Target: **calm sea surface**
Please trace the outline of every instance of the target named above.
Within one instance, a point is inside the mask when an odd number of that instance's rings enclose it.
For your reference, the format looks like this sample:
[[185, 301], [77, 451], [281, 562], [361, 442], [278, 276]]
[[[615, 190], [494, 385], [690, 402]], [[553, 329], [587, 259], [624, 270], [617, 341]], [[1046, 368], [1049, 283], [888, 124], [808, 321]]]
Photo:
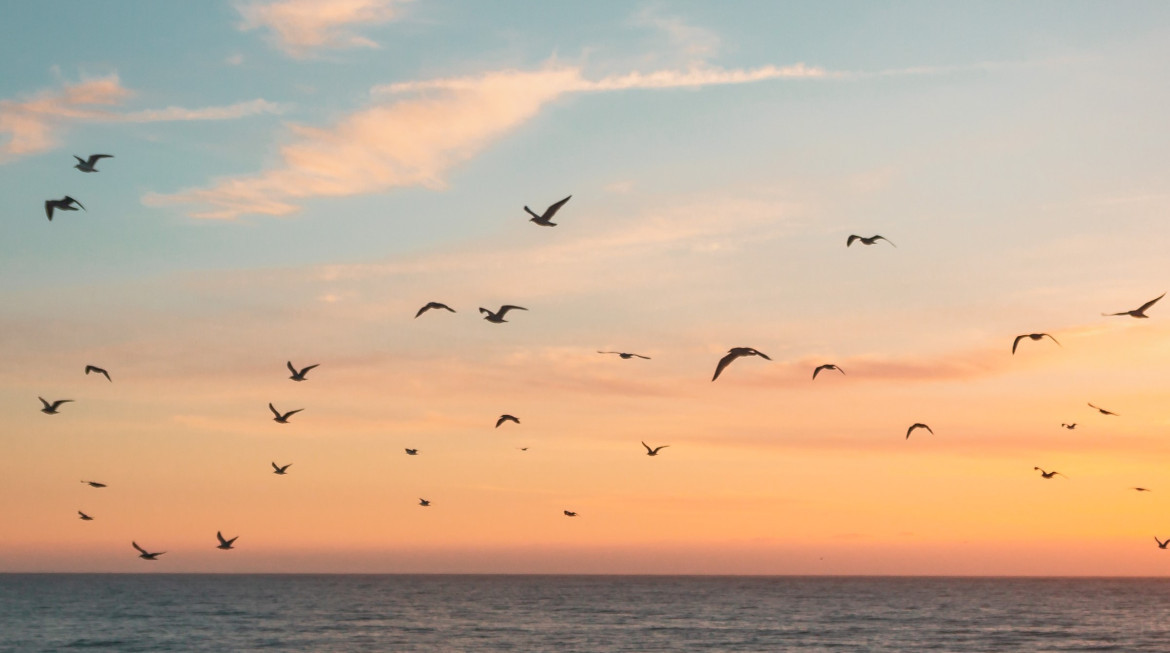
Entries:
[[0, 574], [0, 651], [237, 651], [260, 650], [335, 651], [1020, 651], [1170, 651], [1170, 580], [1134, 579], [779, 578], [527, 576], [74, 575]]

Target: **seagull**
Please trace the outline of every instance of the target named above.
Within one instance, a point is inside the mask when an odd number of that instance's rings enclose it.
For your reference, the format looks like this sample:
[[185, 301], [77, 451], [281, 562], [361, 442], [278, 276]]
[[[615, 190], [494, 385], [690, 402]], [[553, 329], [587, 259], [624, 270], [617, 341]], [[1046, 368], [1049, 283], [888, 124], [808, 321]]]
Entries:
[[558, 226], [550, 221], [561, 207], [571, 199], [571, 195], [549, 206], [541, 216], [532, 211], [528, 206], [524, 206], [524, 210], [533, 217], [528, 220], [542, 226]]
[[103, 158], [113, 158], [113, 155], [101, 154], [91, 154], [86, 161], [75, 155], [73, 156], [79, 163], [73, 167], [83, 172], [90, 173], [100, 172], [94, 167], [99, 160]]
[[1057, 471], [1047, 472], [1041, 468], [1037, 467], [1034, 467], [1034, 470], [1040, 471], [1042, 478], [1046, 479], [1050, 479], [1057, 475], [1062, 476], [1066, 476]]
[[825, 370], [835, 370], [840, 372], [844, 375], [844, 371], [835, 364], [824, 364], [815, 368], [812, 378], [815, 380], [820, 371]]
[[928, 425], [921, 423], [915, 423], [908, 428], [906, 435], [907, 440], [910, 436], [911, 432], [919, 428], [923, 428], [933, 435], [933, 431]]
[[431, 502], [428, 500], [420, 498], [419, 500], [419, 504], [417, 504], [421, 507], [429, 507]]
[[484, 318], [486, 320], [493, 323], [502, 323], [507, 321], [504, 318], [505, 314], [510, 310], [514, 309], [521, 310], [529, 310], [523, 307], [512, 305], [502, 305], [498, 311], [494, 312], [482, 307], [479, 308], [479, 312], [486, 314]]
[[847, 240], [847, 248], [856, 240], [867, 246], [875, 244], [878, 239], [882, 240], [896, 247], [896, 245], [881, 235], [876, 235], [867, 238], [856, 235], [850, 235]]
[[1161, 541], [1155, 536], [1154, 536], [1159, 548], [1162, 549], [1167, 549], [1167, 546], [1170, 545], [1170, 537], [1165, 541]]
[[283, 466], [277, 466], [275, 462], [271, 463], [275, 471], [272, 473], [279, 475], [285, 475], [287, 470], [291, 465], [291, 463]]
[[452, 313], [457, 312], [445, 304], [438, 302], [431, 301], [429, 302], [418, 310], [415, 316], [416, 319], [428, 310], [435, 309], [444, 309]]
[[70, 399], [65, 399], [57, 400], [51, 403], [40, 397], [37, 398], [42, 402], [43, 406], [41, 412], [52, 415], [53, 414], [57, 414], [60, 406], [65, 403], [75, 401]]
[[1099, 407], [1094, 405], [1091, 402], [1087, 404], [1093, 408], [1099, 411], [1101, 414], [1105, 415], [1120, 416], [1116, 413]]
[[747, 347], [736, 347], [729, 350], [727, 354], [719, 361], [712, 379], [713, 382], [718, 378], [723, 369], [736, 359], [745, 356], [759, 356], [767, 360], [772, 360], [767, 355], [753, 348]]
[[85, 374], [88, 375], [92, 372], [95, 373], [100, 374], [106, 377], [108, 381], [112, 381], [109, 374], [107, 370], [93, 365], [87, 365], [85, 368]]
[[646, 448], [648, 456], [656, 456], [661, 449], [670, 446], [668, 445], [664, 445], [654, 448], [652, 448], [642, 441], [642, 445]]
[[234, 537], [230, 539], [226, 539], [223, 537], [221, 532], [217, 531], [216, 536], [219, 542], [218, 549], [229, 550], [234, 548], [232, 545], [237, 538], [238, 540], [238, 536]]
[[275, 409], [271, 402], [268, 406], [275, 416], [273, 421], [283, 424], [288, 423], [288, 418], [297, 413], [302, 411], [304, 409], [298, 409], [282, 414]]
[[54, 210], [72, 211], [76, 211], [78, 206], [83, 210], [86, 208], [79, 202], [70, 196], [66, 196], [59, 200], [46, 200], [44, 204], [46, 216], [50, 222], [53, 216]]
[[576, 512], [567, 510], [563, 510], [563, 514], [568, 517], [576, 517], [577, 513]]
[[528, 447], [518, 447], [517, 449], [521, 451], [526, 451], [530, 448]]
[[520, 420], [514, 416], [507, 414], [502, 414], [497, 420], [495, 427], [497, 428], [506, 421], [511, 421], [517, 424], [520, 424]]
[[140, 552], [139, 557], [145, 560], [152, 561], [158, 560], [156, 558], [166, 552], [149, 553], [144, 549], [135, 543], [137, 542], [132, 542], [133, 547]]
[[91, 481], [82, 480], [81, 483], [86, 484], [94, 488], [104, 488], [108, 486], [103, 483]]
[[407, 455], [409, 455], [414, 456], [418, 454], [418, 449], [416, 449], [406, 448], [405, 451]]
[[1132, 489], [1138, 492], [1148, 492], [1153, 491], [1149, 489], [1142, 487], [1133, 487]]
[[1045, 336], [1053, 340], [1058, 346], [1062, 346], [1054, 337], [1046, 333], [1034, 333], [1032, 334], [1026, 334], [1017, 336], [1013, 341], [1012, 354], [1014, 355], [1019, 342], [1024, 338], [1029, 338], [1034, 341], [1040, 340]]
[[1073, 430], [1077, 427], [1077, 423], [1067, 424], [1068, 423], [1063, 423], [1060, 425], [1068, 430]]
[[1104, 316], [1117, 316], [1128, 315], [1137, 318], [1149, 318], [1144, 312], [1165, 296], [1165, 292], [1162, 295], [1144, 304], [1138, 308], [1133, 310], [1110, 314], [1101, 314]]
[[650, 358], [639, 354], [623, 352], [611, 351], [598, 351], [598, 353], [605, 354], [616, 354], [621, 358], [627, 360], [633, 358], [639, 358], [647, 360], [650, 360]]
[[92, 521], [93, 519], [92, 517], [81, 511], [77, 511], [80, 517], [79, 518], [84, 521]]
[[292, 364], [290, 360], [286, 364], [288, 368], [292, 373], [292, 376], [288, 377], [292, 380], [299, 382], [306, 380], [305, 375], [311, 370], [320, 365], [318, 364], [310, 365], [298, 371]]

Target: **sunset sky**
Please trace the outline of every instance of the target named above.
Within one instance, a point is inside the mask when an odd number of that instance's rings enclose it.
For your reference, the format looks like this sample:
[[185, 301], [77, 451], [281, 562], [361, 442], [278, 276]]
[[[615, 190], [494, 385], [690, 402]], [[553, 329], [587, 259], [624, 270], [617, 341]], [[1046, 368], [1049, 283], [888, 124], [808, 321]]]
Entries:
[[[0, 571], [1170, 575], [1170, 555], [1152, 540], [1170, 537], [1170, 298], [1150, 309], [1148, 320], [1100, 315], [1133, 309], [1170, 289], [1170, 5], [1159, 2], [733, 2], [456, 2], [441, 0], [262, 0], [53, 2], [7, 7], [0, 36]], [[734, 346], [755, 347], [773, 359], [740, 358], [711, 383], [717, 360]], [[45, 218], [43, 203], [67, 194], [88, 209]], [[550, 229], [527, 216], [570, 194]], [[90, 153], [111, 153], [92, 175], [71, 168]], [[476, 309], [527, 306], [492, 325]], [[288, 380], [286, 364], [319, 365], [302, 384]], [[850, 234], [887, 236], [890, 244], [844, 246]], [[153, 564], [137, 559], [130, 540], [166, 554]], [[273, 422], [267, 405], [303, 410], [284, 425]], [[1014, 336], [1046, 331], [1060, 342], [1024, 340], [1012, 356]], [[215, 531], [239, 538], [233, 551], [216, 551]], [[37, 398], [76, 400], [46, 416]], [[414, 315], [429, 300], [457, 310]], [[88, 363], [108, 369], [113, 381], [82, 373]], [[652, 358], [624, 360], [597, 350], [636, 352]], [[639, 442], [670, 447], [649, 458]], [[824, 362], [845, 370], [810, 376]], [[1045, 481], [1033, 466], [1067, 475]], [[522, 421], [493, 427], [502, 412]]]

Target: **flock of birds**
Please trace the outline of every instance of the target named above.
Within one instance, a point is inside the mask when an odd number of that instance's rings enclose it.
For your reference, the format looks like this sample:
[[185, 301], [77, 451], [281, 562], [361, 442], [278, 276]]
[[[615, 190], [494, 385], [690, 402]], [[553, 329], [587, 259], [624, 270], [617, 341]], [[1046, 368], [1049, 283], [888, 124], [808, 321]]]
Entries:
[[[734, 347], [718, 360], [711, 381], [716, 381], [732, 363], [741, 358], [756, 357], [771, 361], [768, 355], [752, 347]], [[548, 206], [543, 213], [538, 214], [525, 205], [522, 209], [531, 216], [530, 221], [540, 226], [553, 227], [558, 225], [551, 220], [571, 199], [571, 195]], [[55, 211], [75, 211], [86, 208], [73, 197], [67, 195], [62, 198], [46, 200], [44, 206], [47, 219], [51, 222]], [[484, 320], [495, 324], [506, 323], [506, 315], [511, 311], [528, 311], [524, 306], [502, 305], [495, 311], [482, 307], [478, 308]], [[1101, 314], [1105, 316], [1127, 316], [1135, 318], [1149, 318], [1146, 312], [1164, 297], [1165, 293], [1132, 310]], [[96, 165], [101, 159], [113, 157], [107, 154], [94, 154], [85, 159], [74, 156], [78, 163], [73, 167], [85, 173], [97, 173]], [[1054, 336], [1047, 333], [1032, 333], [1015, 336], [1010, 352], [1014, 355], [1022, 340], [1039, 341], [1046, 338], [1061, 346]], [[850, 248], [855, 241], [871, 247], [880, 240], [896, 247], [893, 242], [881, 235], [865, 237], [853, 234], [846, 239], [846, 246]], [[288, 378], [295, 382], [307, 381], [307, 374], [320, 365], [314, 364], [299, 369], [289, 360], [286, 365], [291, 374]], [[71, 399], [48, 400], [38, 397], [42, 404], [41, 412], [50, 415], [58, 414], [63, 405], [75, 401]], [[268, 407], [277, 423], [288, 424], [291, 417], [305, 409], [301, 408], [282, 412], [269, 402]], [[457, 312], [442, 302], [430, 301], [416, 311], [416, 319], [431, 310]], [[615, 355], [624, 360], [635, 359], [651, 360], [648, 356], [630, 352], [598, 350], [598, 354]], [[132, 540], [132, 546], [143, 560], [156, 561], [165, 551], [149, 552]], [[825, 363], [815, 367], [811, 375], [814, 381], [821, 372], [836, 371], [845, 376], [845, 370], [835, 364]], [[238, 536], [227, 539], [217, 530], [217, 550], [233, 550]], [[106, 369], [90, 364], [83, 369], [86, 375], [97, 374], [112, 382], [111, 375]], [[920, 429], [933, 435], [931, 427], [924, 423], [914, 423], [906, 430], [905, 439], [909, 439], [913, 432]], [[495, 429], [508, 422], [520, 424], [520, 419], [510, 414], [500, 414], [495, 423]], [[655, 457], [669, 445], [651, 446], [642, 441], [646, 456]], [[1067, 476], [1056, 470], [1049, 471], [1037, 466], [1033, 470], [1039, 472], [1042, 479]], [[286, 476], [292, 463], [280, 465], [272, 461], [273, 475]], [[1089, 403], [1090, 407], [1107, 416], [1119, 416], [1113, 412]], [[82, 480], [83, 484], [99, 489], [107, 487], [105, 483]], [[1164, 541], [1154, 536], [1159, 549], [1167, 549], [1170, 539]], [[79, 519], [93, 522], [94, 517], [79, 510]], [[565, 509], [562, 514], [567, 517], [578, 517], [577, 511]], [[419, 507], [430, 507], [431, 500], [419, 498]], [[415, 448], [405, 448], [406, 455], [415, 456], [420, 452]], [[1061, 423], [1062, 427], [1072, 431], [1077, 423]], [[1150, 492], [1149, 488], [1133, 487], [1137, 492]], [[528, 447], [520, 447], [520, 451], [527, 451]]]

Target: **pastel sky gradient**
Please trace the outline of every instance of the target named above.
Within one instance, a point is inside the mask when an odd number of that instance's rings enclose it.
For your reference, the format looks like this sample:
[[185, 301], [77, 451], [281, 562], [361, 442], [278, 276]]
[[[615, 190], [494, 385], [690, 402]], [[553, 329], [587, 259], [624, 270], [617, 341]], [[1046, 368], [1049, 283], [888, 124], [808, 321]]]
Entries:
[[[1170, 535], [1170, 299], [1144, 320], [1100, 315], [1134, 308], [1170, 289], [1170, 5], [1157, 2], [735, 2], [555, 3], [422, 0], [264, 0], [48, 2], [10, 6], [0, 29], [0, 491], [0, 571], [1170, 575], [1170, 555], [1152, 542]], [[711, 383], [716, 361], [732, 346], [754, 346], [774, 359], [742, 358]], [[522, 207], [541, 208], [571, 193], [552, 230], [529, 223]], [[69, 194], [88, 209], [44, 219], [43, 201]], [[481, 320], [477, 307], [528, 306], [498, 326]], [[110, 152], [95, 175], [72, 170], [73, 156]], [[285, 362], [320, 365], [304, 384], [289, 382]], [[844, 247], [850, 234], [882, 234], [897, 244]], [[55, 416], [42, 415], [37, 397], [75, 399]], [[136, 558], [130, 540], [168, 553], [151, 565]], [[266, 404], [302, 411], [286, 425], [274, 424]], [[1012, 356], [1013, 337], [1047, 331], [1061, 343], [1024, 341]], [[426, 301], [444, 301], [459, 312], [413, 315]], [[241, 536], [232, 552], [215, 550], [215, 531]], [[621, 360], [597, 350], [637, 351], [653, 360]], [[87, 363], [108, 368], [114, 382], [81, 373]], [[1041, 479], [1032, 467], [1061, 470], [1068, 478]], [[649, 459], [639, 441], [671, 446]], [[847, 371], [809, 378], [821, 362]], [[287, 477], [273, 476], [269, 462], [292, 463]], [[492, 428], [501, 412], [523, 422]], [[915, 421], [935, 430], [903, 437]], [[1087, 401], [1121, 414], [1097, 415]]]

